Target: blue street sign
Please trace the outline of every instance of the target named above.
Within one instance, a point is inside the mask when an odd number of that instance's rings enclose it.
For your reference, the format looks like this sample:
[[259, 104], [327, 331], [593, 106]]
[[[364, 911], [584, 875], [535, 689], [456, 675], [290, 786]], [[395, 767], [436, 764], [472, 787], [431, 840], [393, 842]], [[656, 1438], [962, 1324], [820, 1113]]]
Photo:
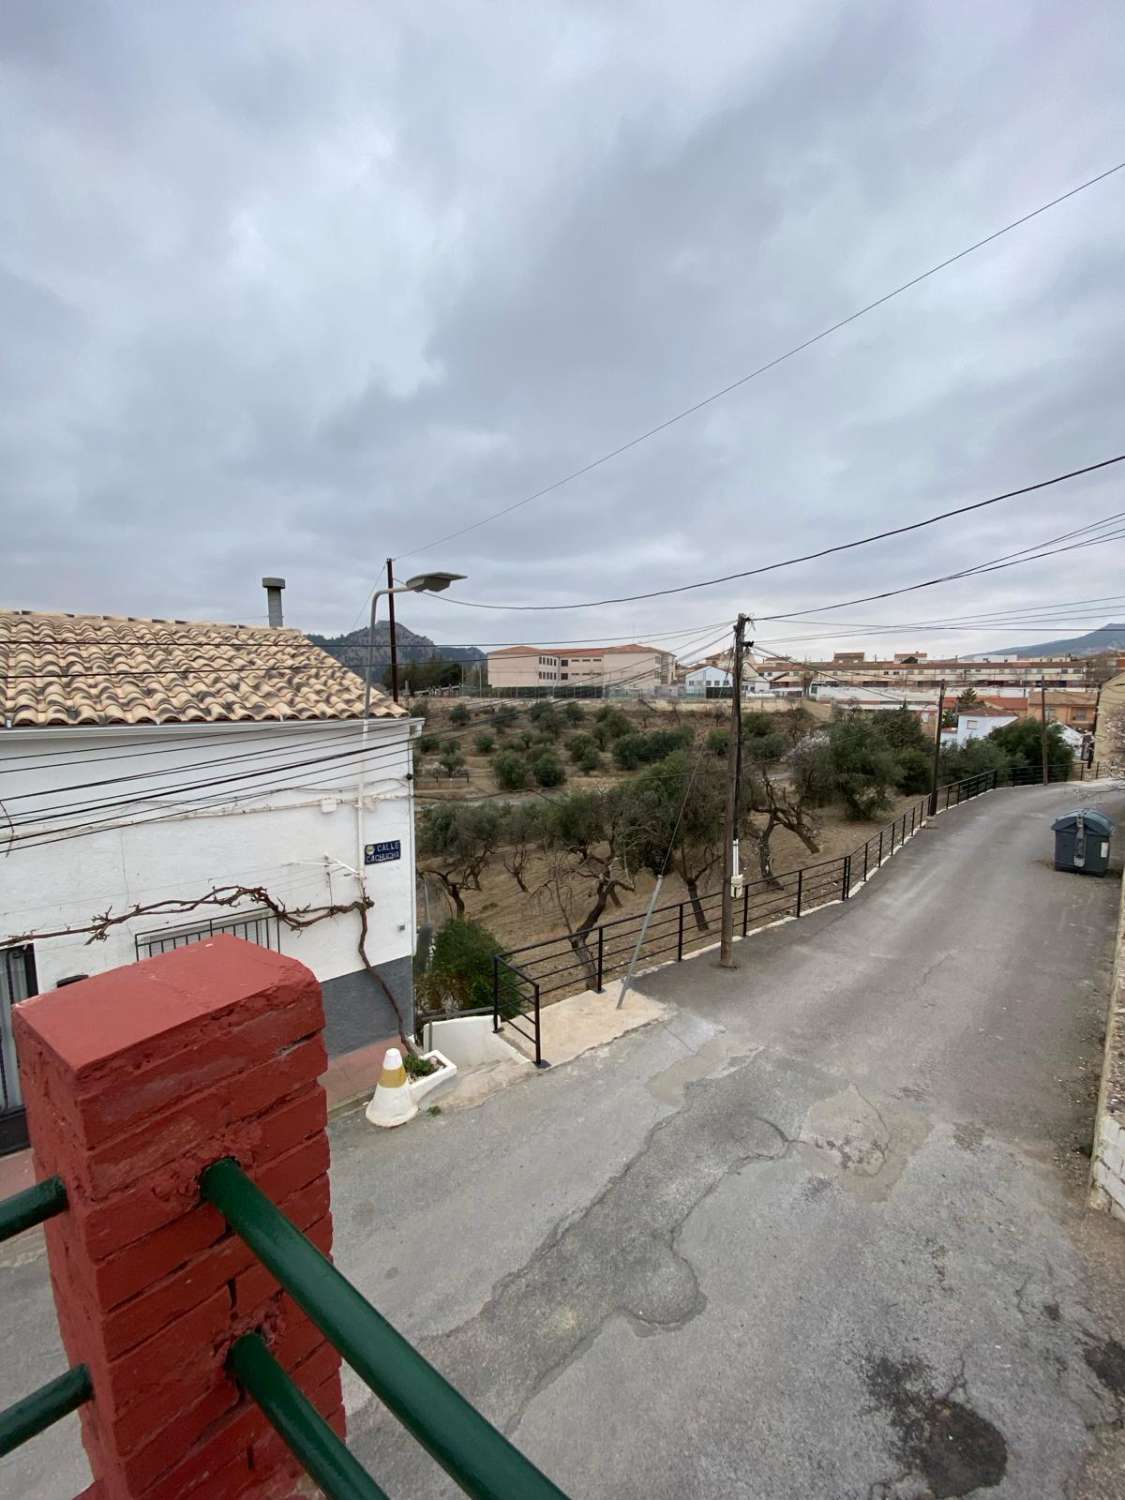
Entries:
[[394, 840], [368, 844], [364, 845], [364, 864], [368, 865], [395, 861], [401, 859], [401, 840]]

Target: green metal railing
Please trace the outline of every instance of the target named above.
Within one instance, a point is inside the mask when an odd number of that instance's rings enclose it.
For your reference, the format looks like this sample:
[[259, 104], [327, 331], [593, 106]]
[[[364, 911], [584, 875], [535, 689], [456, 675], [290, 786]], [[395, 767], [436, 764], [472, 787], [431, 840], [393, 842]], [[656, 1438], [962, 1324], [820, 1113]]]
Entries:
[[[376, 1311], [231, 1159], [224, 1159], [207, 1168], [201, 1180], [202, 1197], [214, 1206], [375, 1394], [465, 1492], [476, 1500], [567, 1500], [563, 1493], [541, 1473]], [[290, 1448], [333, 1500], [363, 1500], [383, 1493], [364, 1474], [368, 1487], [359, 1489], [355, 1469], [332, 1471], [343, 1445], [325, 1424], [308, 1421], [311, 1409], [287, 1375], [271, 1359], [272, 1369], [260, 1357], [265, 1350], [241, 1341], [231, 1359], [237, 1376], [239, 1362], [250, 1372], [244, 1383]]]
[[[0, 1456], [4, 1456], [89, 1400], [93, 1394], [89, 1373], [85, 1365], [73, 1368], [14, 1404], [0, 1411]], [[68, 1207], [65, 1186], [59, 1178], [51, 1177], [0, 1202], [0, 1243], [64, 1211]]]

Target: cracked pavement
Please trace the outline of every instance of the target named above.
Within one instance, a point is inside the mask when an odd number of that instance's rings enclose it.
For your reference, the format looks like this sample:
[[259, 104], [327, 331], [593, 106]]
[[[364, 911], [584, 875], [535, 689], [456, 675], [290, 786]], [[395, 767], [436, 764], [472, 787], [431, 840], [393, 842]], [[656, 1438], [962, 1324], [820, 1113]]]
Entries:
[[[1086, 1160], [1120, 884], [1061, 875], [1050, 869], [1050, 825], [1076, 789], [998, 792], [936, 821], [852, 900], [738, 944], [739, 970], [720, 972], [706, 956], [646, 977], [641, 987], [670, 1006], [666, 1020], [453, 1114], [423, 1117], [401, 1132], [373, 1133], [358, 1114], [332, 1128], [337, 1261], [365, 1295], [576, 1500], [707, 1497], [726, 1500], [932, 1500], [969, 1493], [1023, 1500], [1104, 1500], [1125, 1496], [1125, 1227], [1083, 1209]], [[351, 1446], [394, 1500], [458, 1493], [353, 1378], [345, 1377]], [[44, 1261], [32, 1257], [0, 1271], [8, 1347], [40, 1349], [49, 1336]], [[73, 1496], [65, 1432], [38, 1440], [9, 1494], [49, 1500]], [[0, 1367], [0, 1399], [25, 1377]], [[1120, 819], [1125, 798], [1111, 793], [1096, 802]]]

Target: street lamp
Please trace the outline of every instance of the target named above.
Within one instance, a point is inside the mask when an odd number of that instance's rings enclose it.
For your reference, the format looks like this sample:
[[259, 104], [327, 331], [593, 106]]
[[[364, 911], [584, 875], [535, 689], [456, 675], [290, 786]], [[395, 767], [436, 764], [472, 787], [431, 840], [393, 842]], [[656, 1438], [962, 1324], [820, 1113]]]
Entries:
[[364, 718], [365, 728], [370, 711], [374, 657], [376, 612], [378, 599], [382, 596], [410, 592], [442, 592], [453, 583], [467, 576], [444, 571], [433, 571], [411, 577], [403, 584], [374, 590], [371, 601], [368, 648], [365, 675]]

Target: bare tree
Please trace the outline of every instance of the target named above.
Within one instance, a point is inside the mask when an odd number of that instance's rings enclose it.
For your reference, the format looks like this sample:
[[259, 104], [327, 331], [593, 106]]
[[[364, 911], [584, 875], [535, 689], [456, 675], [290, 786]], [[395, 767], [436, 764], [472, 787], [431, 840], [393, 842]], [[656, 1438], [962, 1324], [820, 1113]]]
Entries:
[[583, 966], [591, 985], [596, 981], [596, 966], [587, 937], [610, 905], [621, 907], [620, 891], [636, 889], [625, 858], [628, 824], [626, 798], [617, 789], [606, 792], [575, 792], [545, 805], [543, 827], [548, 873], [544, 884], [566, 925], [571, 948]]
[[418, 853], [424, 870], [435, 875], [442, 885], [456, 917], [465, 917], [464, 891], [480, 891], [480, 878], [499, 848], [503, 832], [503, 817], [494, 805], [457, 802], [445, 802], [427, 808], [420, 821], [418, 831]]

